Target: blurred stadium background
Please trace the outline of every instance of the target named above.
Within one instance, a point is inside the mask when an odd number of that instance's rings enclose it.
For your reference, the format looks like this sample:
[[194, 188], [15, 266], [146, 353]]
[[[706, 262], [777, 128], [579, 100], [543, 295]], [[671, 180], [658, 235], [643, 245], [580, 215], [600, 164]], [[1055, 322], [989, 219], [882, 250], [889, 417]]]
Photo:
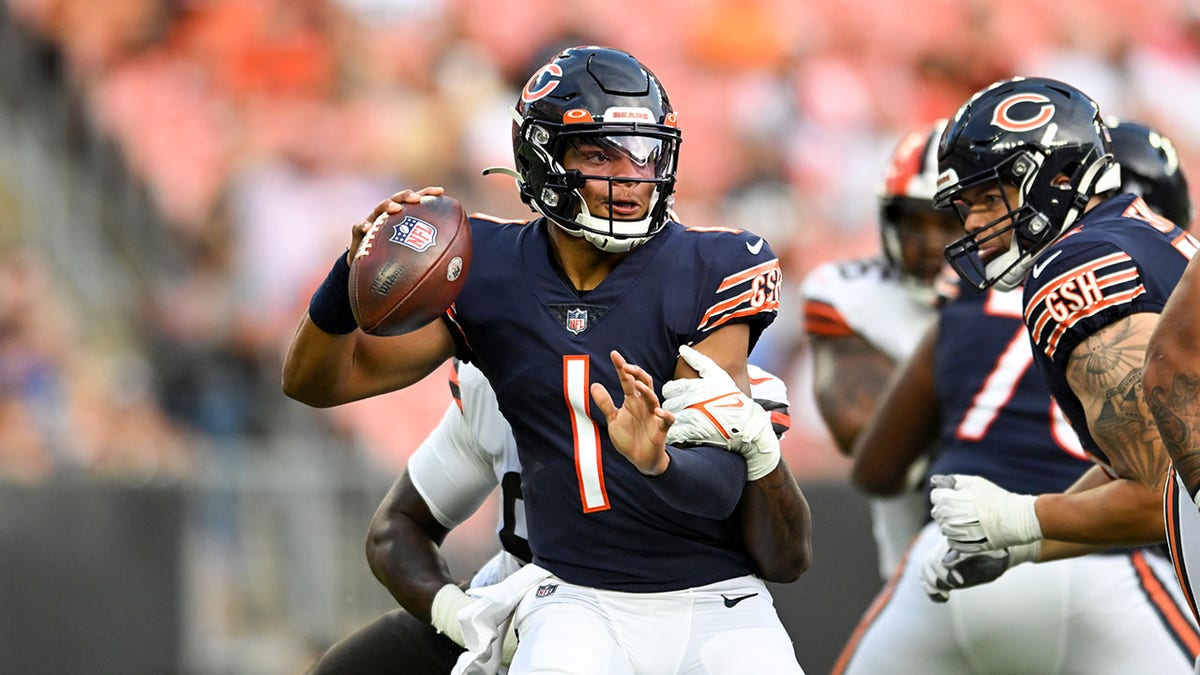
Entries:
[[[887, 153], [903, 132], [951, 112], [975, 89], [1010, 74], [1047, 75], [1070, 81], [1096, 98], [1106, 113], [1151, 123], [1175, 140], [1188, 173], [1200, 175], [1200, 6], [1177, 0], [912, 0], [902, 3], [747, 0], [640, 1], [490, 0], [0, 0], [0, 652], [16, 673], [299, 673], [328, 643], [395, 604], [367, 570], [361, 544], [373, 508], [450, 399], [443, 372], [402, 393], [329, 411], [315, 411], [285, 399], [278, 390], [281, 353], [305, 304], [355, 221], [396, 188], [443, 185], [472, 209], [510, 218], [528, 215], [507, 179], [478, 177], [483, 166], [511, 165], [507, 108], [529, 73], [560, 45], [594, 42], [630, 50], [655, 70], [670, 91], [684, 130], [677, 209], [688, 224], [745, 226], [769, 238], [791, 281], [781, 316], [751, 358], [790, 383], [795, 423], [784, 452], [813, 500], [817, 546], [815, 567], [797, 583], [776, 590], [807, 672], [825, 672], [878, 585], [862, 501], [845, 483], [847, 462], [837, 454], [812, 410], [795, 287], [808, 270], [825, 260], [876, 251], [874, 188]], [[465, 575], [494, 545], [490, 509], [450, 536], [454, 570]]]

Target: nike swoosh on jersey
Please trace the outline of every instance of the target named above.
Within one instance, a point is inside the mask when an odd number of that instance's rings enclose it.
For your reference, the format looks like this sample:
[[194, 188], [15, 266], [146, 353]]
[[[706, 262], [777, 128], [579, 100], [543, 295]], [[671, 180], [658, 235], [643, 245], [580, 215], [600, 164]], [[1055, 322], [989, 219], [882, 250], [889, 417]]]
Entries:
[[763, 238], [758, 238], [754, 243], [746, 242], [747, 249], [750, 253], [754, 255], [758, 255], [761, 251], [763, 244]]
[[731, 598], [721, 594], [725, 607], [729, 608], [733, 607], [742, 601], [758, 595], [758, 592]]
[[1064, 251], [1060, 250], [1054, 253], [1044, 260], [1034, 265], [1032, 269], [1032, 274], [1034, 278], [1038, 278], [1047, 265], [1062, 253]]

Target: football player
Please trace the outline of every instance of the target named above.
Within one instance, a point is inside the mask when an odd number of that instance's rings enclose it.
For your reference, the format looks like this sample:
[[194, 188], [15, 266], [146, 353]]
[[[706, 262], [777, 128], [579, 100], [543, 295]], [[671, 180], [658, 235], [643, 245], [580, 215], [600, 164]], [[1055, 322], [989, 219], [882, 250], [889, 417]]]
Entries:
[[[531, 76], [514, 109], [514, 172], [521, 197], [543, 217], [526, 224], [471, 217], [473, 255], [467, 281], [444, 319], [399, 337], [379, 338], [357, 331], [348, 305], [344, 254], [314, 296], [289, 348], [283, 368], [284, 393], [313, 406], [332, 406], [409, 386], [455, 355], [480, 367], [517, 442], [532, 562], [497, 584], [463, 595], [447, 582], [433, 599], [459, 618], [474, 666], [489, 672], [499, 663], [501, 638], [511, 620], [521, 636], [512, 669], [608, 673], [659, 671], [668, 663], [717, 672], [802, 672], [762, 579], [792, 581], [806, 568], [811, 551], [808, 506], [780, 455], [767, 412], [748, 398], [747, 355], [777, 312], [780, 278], [779, 261], [764, 240], [743, 230], [693, 231], [670, 219], [680, 136], [679, 122], [658, 79], [630, 54], [602, 47], [563, 50]], [[683, 448], [666, 444], [667, 431], [681, 419], [701, 430], [700, 409], [711, 415], [721, 435]], [[358, 247], [368, 223], [441, 188], [393, 194], [352, 230], [351, 249]], [[773, 546], [778, 568], [762, 569], [746, 549]], [[698, 368], [729, 375], [696, 378]]]
[[[803, 283], [805, 331], [812, 345], [815, 401], [822, 418], [841, 452], [849, 455], [856, 438], [868, 422], [878, 399], [894, 369], [907, 358], [936, 314], [935, 282], [945, 265], [943, 248], [957, 237], [959, 226], [953, 215], [932, 209], [937, 173], [936, 148], [946, 120], [938, 120], [934, 125], [908, 133], [893, 151], [877, 193], [882, 254], [877, 257], [827, 263], [813, 270]], [[881, 577], [889, 578], [910, 542], [929, 516], [919, 484], [922, 468], [915, 465], [910, 486], [888, 497], [872, 497], [869, 503]]]
[[[1009, 491], [984, 478], [962, 474], [932, 476], [931, 513], [960, 561], [980, 552], [996, 552], [1000, 572], [1020, 560], [1055, 560], [1113, 547], [1163, 542], [1165, 535], [1162, 505], [1170, 460], [1143, 395], [1142, 376], [1147, 340], [1166, 301], [1198, 243], [1179, 226], [1153, 211], [1139, 195], [1118, 192], [1120, 178], [1107, 131], [1094, 101], [1067, 83], [1041, 78], [1015, 78], [994, 84], [967, 101], [950, 123], [939, 149], [939, 205], [956, 209], [967, 235], [947, 248], [947, 258], [962, 278], [976, 289], [1012, 290], [1023, 283], [1022, 314], [1037, 368], [1095, 466], [1065, 492], [1036, 495]], [[927, 557], [930, 572], [948, 590], [969, 584], [971, 575], [955, 574], [956, 558]]]
[[[440, 422], [412, 456], [405, 471], [386, 496], [372, 520], [367, 543], [367, 557], [376, 576], [408, 610], [393, 610], [330, 647], [310, 671], [311, 675], [363, 675], [405, 672], [414, 675], [448, 675], [463, 651], [463, 636], [454, 617], [433, 611], [433, 600], [446, 582], [446, 565], [438, 550], [448, 532], [468, 518], [498, 485], [501, 503], [497, 533], [502, 548], [469, 580], [472, 587], [495, 584], [531, 560], [521, 488], [520, 465], [511, 429], [499, 412], [494, 394], [477, 367], [457, 362], [450, 385], [454, 400]], [[748, 369], [753, 399], [770, 412], [774, 432], [781, 438], [791, 424], [785, 383], [752, 365]], [[504, 646], [504, 655], [510, 659], [517, 642], [510, 633]]]
[[1190, 230], [1193, 217], [1193, 206], [1187, 181], [1175, 147], [1169, 138], [1158, 130], [1140, 122], [1110, 118], [1105, 121], [1110, 134], [1113, 154], [1120, 166], [1121, 190], [1142, 196], [1145, 202], [1158, 213], [1186, 230]]
[[[919, 563], [932, 557], [944, 562], [949, 551], [936, 523], [924, 527], [900, 569], [871, 606], [845, 646], [835, 673], [1029, 672], [1189, 673], [1200, 650], [1200, 635], [1173, 577], [1170, 563], [1161, 547], [1116, 550], [1039, 565], [1022, 565], [991, 584], [956, 591], [951, 603], [938, 575], [976, 578], [1013, 565], [1036, 552], [1034, 543], [1017, 546], [1002, 554], [951, 555], [950, 562], [937, 570]], [[936, 474], [965, 474], [983, 477], [1005, 490], [1031, 494], [1064, 492], [1092, 465], [1032, 365], [1033, 356], [1023, 322], [1021, 290], [980, 292], [964, 286], [956, 298], [948, 302], [880, 403], [877, 413], [856, 443], [852, 478], [867, 493], [888, 495], [904, 488], [904, 477], [930, 447], [936, 448], [929, 471]], [[1185, 195], [1154, 190], [1152, 207], [1162, 208], [1191, 200]]]

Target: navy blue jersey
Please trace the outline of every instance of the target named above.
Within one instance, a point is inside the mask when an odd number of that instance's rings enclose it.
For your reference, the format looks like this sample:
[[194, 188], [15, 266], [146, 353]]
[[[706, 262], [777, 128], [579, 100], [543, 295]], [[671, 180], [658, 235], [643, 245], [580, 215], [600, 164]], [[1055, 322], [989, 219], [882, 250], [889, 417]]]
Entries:
[[1014, 493], [1035, 494], [1062, 492], [1091, 466], [1069, 425], [1053, 403], [1044, 382], [1032, 366], [1033, 357], [1021, 318], [1021, 293], [992, 291], [981, 293], [963, 284], [958, 296], [941, 309], [934, 359], [934, 380], [942, 418], [940, 439], [929, 473], [979, 475]]
[[678, 512], [654, 494], [641, 474], [610, 444], [604, 416], [591, 402], [589, 384], [602, 383], [620, 404], [622, 393], [608, 354], [614, 349], [652, 375], [656, 389], [674, 377], [679, 345], [697, 343], [721, 326], [741, 321], [751, 327], [751, 346], [777, 313], [781, 271], [773, 251], [758, 237], [738, 230], [697, 231], [672, 222], [648, 242], [627, 255], [595, 290], [576, 292], [552, 260], [546, 221], [503, 223], [473, 217], [473, 257], [469, 277], [447, 318], [459, 344], [459, 356], [479, 366], [497, 394], [500, 409], [512, 426], [524, 475], [522, 482], [534, 561], [571, 583], [625, 591], [676, 590], [752, 573], [755, 569], [741, 541], [739, 513], [722, 522]]
[[1166, 219], [1154, 214], [1139, 197], [1127, 194], [1106, 200], [1088, 212], [1080, 222], [1039, 257], [1026, 281], [1024, 296], [1024, 318], [1038, 369], [1079, 436], [1085, 450], [1106, 467], [1109, 460], [1091, 436], [1082, 405], [1069, 386], [1066, 376], [1069, 355], [1083, 340], [1120, 319], [1136, 313], [1160, 313], [1196, 247], [1196, 240]]

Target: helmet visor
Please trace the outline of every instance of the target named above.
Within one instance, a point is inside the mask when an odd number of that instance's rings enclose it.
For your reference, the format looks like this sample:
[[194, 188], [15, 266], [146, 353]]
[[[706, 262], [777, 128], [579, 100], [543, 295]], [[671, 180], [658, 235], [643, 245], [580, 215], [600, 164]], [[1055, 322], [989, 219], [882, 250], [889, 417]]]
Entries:
[[583, 174], [608, 177], [624, 177], [636, 179], [661, 179], [673, 174], [676, 139], [649, 135], [632, 134], [622, 135], [593, 134], [570, 137], [569, 146], [582, 155], [592, 167], [583, 169]]

